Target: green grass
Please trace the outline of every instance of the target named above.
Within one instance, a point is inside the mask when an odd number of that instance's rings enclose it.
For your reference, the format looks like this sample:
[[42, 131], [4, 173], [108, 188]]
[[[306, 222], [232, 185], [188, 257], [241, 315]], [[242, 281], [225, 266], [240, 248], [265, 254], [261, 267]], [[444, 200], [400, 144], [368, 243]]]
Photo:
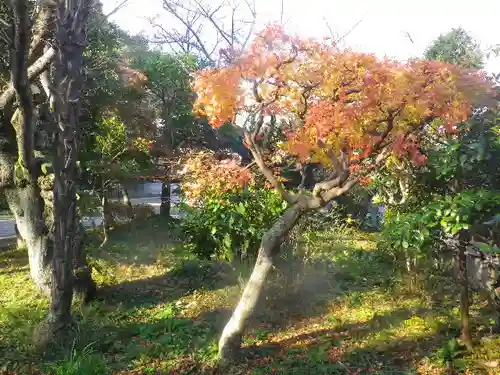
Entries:
[[393, 274], [391, 262], [375, 251], [373, 235], [354, 233], [342, 237], [333, 233], [317, 233], [308, 240], [308, 246], [323, 258], [298, 271], [292, 262], [271, 277], [258, 312], [251, 320], [243, 345], [244, 360], [228, 368], [218, 368], [216, 361], [218, 335], [239, 297], [247, 269], [234, 270], [224, 263], [198, 261], [184, 251], [171, 224], [154, 217], [132, 230], [122, 228], [115, 231], [107, 247], [97, 250], [99, 238], [90, 236], [89, 245], [95, 278], [100, 286], [99, 297], [86, 307], [75, 303], [76, 337], [68, 352], [50, 360], [43, 358], [34, 350], [31, 339], [34, 330], [48, 309], [48, 301], [35, 290], [30, 280], [25, 251], [14, 250], [0, 253], [0, 369], [20, 374], [90, 375], [111, 374], [430, 374], [453, 374], [452, 370], [444, 372], [447, 367], [459, 368], [456, 373], [483, 374], [500, 374], [500, 336], [490, 332], [488, 315], [481, 304], [474, 305], [472, 311], [477, 352], [467, 356], [452, 343], [459, 330], [458, 293], [444, 278], [430, 278], [418, 289], [412, 288]]
[[0, 220], [8, 220], [13, 218], [13, 216], [11, 212], [7, 210], [5, 211], [0, 210]]

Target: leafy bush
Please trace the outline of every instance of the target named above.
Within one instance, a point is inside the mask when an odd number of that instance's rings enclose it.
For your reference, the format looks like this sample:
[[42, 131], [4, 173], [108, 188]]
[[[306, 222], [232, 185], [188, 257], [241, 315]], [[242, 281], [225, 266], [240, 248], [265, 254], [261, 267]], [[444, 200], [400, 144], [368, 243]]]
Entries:
[[454, 195], [436, 196], [430, 203], [405, 212], [389, 211], [386, 216], [384, 228], [381, 234], [380, 248], [393, 253], [397, 257], [403, 251], [417, 259], [428, 256], [439, 247], [440, 241], [454, 236], [463, 230], [468, 230], [474, 225], [487, 220], [500, 212], [500, 193], [489, 190], [467, 190]]
[[242, 259], [246, 257], [255, 255], [261, 238], [266, 231], [286, 208], [286, 204], [275, 191], [264, 189], [245, 189], [241, 191], [233, 190], [211, 195], [205, 199], [198, 205], [194, 207], [184, 207], [187, 213], [181, 224], [183, 230], [189, 241], [190, 250], [202, 259], [209, 259], [215, 256], [231, 261], [238, 258]]

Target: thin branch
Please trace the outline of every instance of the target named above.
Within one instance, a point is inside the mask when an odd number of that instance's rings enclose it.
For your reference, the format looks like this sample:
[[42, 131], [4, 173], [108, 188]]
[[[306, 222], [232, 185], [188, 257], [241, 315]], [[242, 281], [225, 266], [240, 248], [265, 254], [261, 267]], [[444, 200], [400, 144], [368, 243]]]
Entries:
[[282, 197], [286, 201], [290, 204], [293, 204], [297, 202], [298, 198], [296, 195], [291, 194], [287, 191], [283, 185], [277, 178], [274, 174], [271, 169], [268, 168], [264, 160], [264, 158], [260, 148], [254, 141], [252, 137], [245, 135], [245, 139], [249, 146], [255, 162], [264, 176], [268, 181]]
[[368, 12], [364, 14], [361, 19], [356, 22], [348, 31], [337, 40], [336, 39], [336, 43], [340, 43], [342, 41], [356, 29], [361, 23], [365, 18], [367, 16]]
[[255, 4], [255, 0], [253, 0], [252, 4], [250, 4], [249, 0], [245, 1], [251, 13], [252, 19], [250, 22], [251, 25], [247, 34], [247, 35], [244, 40], [240, 47], [241, 50], [243, 51], [248, 43], [253, 33], [256, 21], [257, 16]]
[[164, 0], [163, 4], [164, 8], [168, 11], [182, 23], [191, 33], [198, 43], [198, 47], [207, 59], [213, 64], [215, 62], [208, 52], [201, 38], [198, 33], [188, 21], [180, 15], [172, 4], [168, 0]]
[[128, 4], [129, 0], [122, 0], [120, 4], [119, 4], [112, 10], [104, 16], [106, 20], [107, 19], [108, 19], [124, 7]]

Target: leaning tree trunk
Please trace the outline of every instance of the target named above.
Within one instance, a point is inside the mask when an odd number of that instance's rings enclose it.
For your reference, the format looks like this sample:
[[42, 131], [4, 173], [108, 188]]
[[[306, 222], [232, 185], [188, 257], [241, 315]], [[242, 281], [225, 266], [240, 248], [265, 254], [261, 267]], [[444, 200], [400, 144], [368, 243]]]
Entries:
[[260, 247], [255, 265], [249, 280], [246, 285], [240, 300], [229, 321], [226, 325], [219, 340], [219, 356], [222, 361], [229, 361], [234, 359], [241, 344], [241, 340], [246, 321], [254, 311], [263, 288], [266, 279], [275, 261], [275, 257], [279, 254], [281, 245], [289, 232], [294, 226], [305, 211], [305, 209], [298, 203], [286, 209], [283, 214], [262, 238]]

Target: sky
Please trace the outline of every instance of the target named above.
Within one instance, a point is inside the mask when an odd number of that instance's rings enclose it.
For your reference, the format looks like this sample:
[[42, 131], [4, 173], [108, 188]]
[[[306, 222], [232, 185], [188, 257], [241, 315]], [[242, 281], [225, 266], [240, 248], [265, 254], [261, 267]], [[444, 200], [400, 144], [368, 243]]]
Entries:
[[[338, 35], [348, 34], [343, 41], [345, 45], [358, 51], [374, 53], [381, 57], [386, 56], [401, 60], [421, 56], [428, 45], [441, 34], [449, 31], [453, 28], [462, 27], [470, 33], [484, 50], [500, 42], [500, 0], [476, 0], [472, 2], [463, 0], [414, 0], [410, 2], [391, 0], [356, 0], [352, 1], [324, 0], [283, 0], [284, 19], [287, 32], [304, 36], [320, 38], [331, 35], [328, 26]], [[162, 0], [129, 0], [128, 4], [110, 18], [122, 28], [133, 34], [141, 32], [152, 37], [156, 31], [147, 18], [156, 17], [156, 22], [166, 28], [173, 21], [162, 8]], [[280, 20], [282, 0], [255, 0], [257, 15], [257, 30], [267, 24]], [[500, 58], [490, 58], [486, 63], [486, 71], [500, 73]], [[112, 11], [121, 0], [102, 0], [105, 12]], [[221, 0], [208, 0], [216, 3]]]

